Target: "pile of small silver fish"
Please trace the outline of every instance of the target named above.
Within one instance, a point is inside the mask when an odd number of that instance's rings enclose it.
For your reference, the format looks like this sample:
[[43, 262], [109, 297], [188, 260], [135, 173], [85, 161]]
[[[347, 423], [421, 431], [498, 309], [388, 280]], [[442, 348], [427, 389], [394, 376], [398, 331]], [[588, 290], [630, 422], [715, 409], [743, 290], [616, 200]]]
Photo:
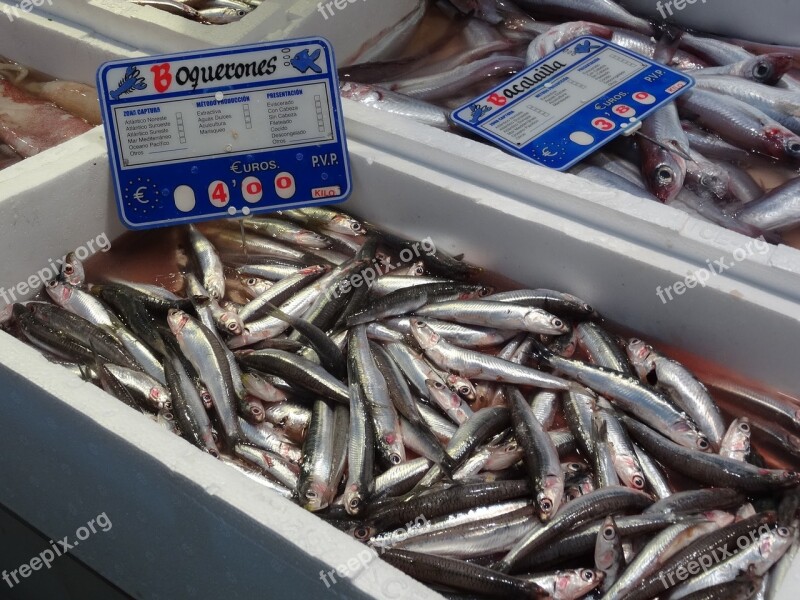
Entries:
[[[555, 598], [738, 600], [772, 598], [799, 548], [800, 477], [800, 402], [781, 395], [767, 395], [723, 379], [708, 379], [713, 396], [689, 369], [641, 340], [616, 336], [593, 307], [571, 294], [545, 289], [495, 290], [477, 280], [481, 269], [436, 249], [431, 240], [406, 240], [332, 208], [308, 208], [187, 227], [178, 251], [182, 296], [154, 284], [113, 279], [88, 284], [80, 259], [68, 254], [60, 275], [44, 286], [48, 299], [14, 304], [3, 327], [71, 371], [267, 488], [295, 502], [376, 549], [384, 560], [450, 597]], [[684, 570], [713, 554], [713, 564], [687, 578]]]
[[[440, 0], [431, 4], [430, 13], [450, 18], [409, 57], [406, 44], [424, 18], [427, 3], [362, 52], [356, 64], [340, 69], [342, 96], [382, 110], [402, 115], [438, 128], [457, 131], [449, 116], [450, 111], [471, 101], [550, 52], [583, 35], [594, 35], [693, 75], [697, 87], [643, 121], [640, 137], [619, 139], [570, 170], [575, 175], [645, 199], [661, 201], [700, 218], [746, 235], [780, 241], [780, 234], [800, 224], [800, 94], [800, 48], [725, 39], [685, 32], [635, 16], [612, 0]], [[759, 183], [755, 168], [776, 177], [778, 182]]]
[[222, 25], [238, 21], [246, 16], [261, 4], [262, 0], [130, 0], [136, 4], [156, 8], [200, 23], [212, 25]]
[[23, 66], [0, 59], [0, 170], [85, 132], [102, 122], [95, 88], [79, 83], [59, 80], [45, 81], [30, 78], [28, 70]]

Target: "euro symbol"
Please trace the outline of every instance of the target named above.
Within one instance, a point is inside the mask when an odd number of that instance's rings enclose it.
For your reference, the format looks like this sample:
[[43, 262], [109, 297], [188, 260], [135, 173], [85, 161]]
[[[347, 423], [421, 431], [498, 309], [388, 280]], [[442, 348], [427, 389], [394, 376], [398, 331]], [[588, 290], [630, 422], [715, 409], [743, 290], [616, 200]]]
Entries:
[[150, 200], [144, 199], [144, 195], [148, 188], [144, 186], [137, 189], [133, 196], [134, 199], [143, 204], [149, 203]]

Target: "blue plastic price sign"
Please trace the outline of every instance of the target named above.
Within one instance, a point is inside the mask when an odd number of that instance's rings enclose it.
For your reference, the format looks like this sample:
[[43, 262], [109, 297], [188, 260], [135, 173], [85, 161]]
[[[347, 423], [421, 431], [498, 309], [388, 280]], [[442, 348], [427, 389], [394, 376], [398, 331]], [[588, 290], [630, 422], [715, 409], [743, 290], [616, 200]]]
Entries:
[[694, 78], [594, 36], [582, 36], [528, 67], [513, 78], [471, 102], [453, 111], [451, 118], [461, 126], [489, 140], [507, 151], [532, 162], [558, 170], [566, 170], [619, 135], [633, 132], [647, 116], [694, 86]]
[[120, 219], [129, 229], [143, 229], [343, 201], [351, 194], [351, 179], [334, 56], [329, 42], [322, 38], [307, 38], [108, 62], [98, 70], [97, 80]]

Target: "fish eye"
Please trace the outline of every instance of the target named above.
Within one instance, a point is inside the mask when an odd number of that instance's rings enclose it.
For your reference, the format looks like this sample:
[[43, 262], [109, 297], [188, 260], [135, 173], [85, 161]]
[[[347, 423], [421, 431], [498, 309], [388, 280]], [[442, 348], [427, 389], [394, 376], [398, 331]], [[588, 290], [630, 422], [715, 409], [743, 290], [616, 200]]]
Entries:
[[480, 297], [484, 297], [490, 295], [491, 291], [490, 289], [484, 287], [479, 291], [479, 295]]
[[170, 412], [164, 412], [162, 414], [165, 419], [169, 421], [172, 421], [174, 418], [173, 414]]
[[437, 389], [443, 389], [444, 387], [444, 386], [441, 382], [437, 381], [434, 381], [433, 386], [434, 387]]
[[794, 154], [799, 153], [800, 153], [800, 142], [790, 142], [788, 146], [788, 151]]
[[369, 529], [364, 526], [359, 526], [354, 532], [355, 537], [360, 540], [366, 540], [369, 536]]
[[470, 389], [468, 387], [464, 386], [463, 385], [460, 389], [459, 387], [459, 393], [463, 395], [466, 395], [470, 393]]
[[757, 65], [754, 70], [755, 75], [762, 78], [767, 76], [770, 72], [770, 69], [768, 65], [762, 63]]
[[230, 322], [227, 327], [228, 330], [233, 331], [237, 330], [238, 328], [238, 327], [237, 323], [233, 322]]
[[632, 482], [633, 486], [637, 489], [643, 489], [645, 485], [645, 483], [644, 479], [640, 476], [637, 475], [632, 478]]
[[708, 449], [709, 448], [709, 444], [707, 440], [706, 439], [701, 437], [697, 440], [697, 445], [699, 449], [704, 451]]
[[317, 498], [317, 493], [313, 490], [308, 490], [306, 493], [306, 498], [312, 500]]
[[261, 408], [257, 406], [253, 406], [251, 409], [251, 414], [255, 416], [259, 416], [263, 414], [263, 412]]
[[246, 280], [246, 284], [249, 286], [254, 286], [258, 283], [257, 279], [253, 278], [250, 278]]
[[674, 175], [671, 169], [667, 167], [660, 167], [656, 172], [656, 176], [660, 183], [672, 183], [674, 180]]
[[354, 231], [358, 231], [362, 230], [362, 227], [360, 223], [354, 221], [354, 222], [351, 223], [351, 229]]
[[74, 269], [71, 265], [67, 264], [64, 268], [64, 273], [68, 275], [72, 275], [74, 271]]
[[557, 318], [553, 320], [553, 325], [558, 328], [559, 328], [563, 326], [563, 322], [559, 319]]
[[390, 462], [394, 465], [396, 465], [403, 461], [402, 460], [401, 456], [397, 454], [392, 454], [390, 457]]
[[542, 511], [545, 512], [549, 512], [552, 510], [553, 506], [552, 502], [549, 499], [545, 498], [541, 500], [540, 500], [539, 504]]
[[782, 537], [787, 537], [791, 534], [790, 533], [789, 529], [785, 527], [779, 527], [777, 531], [778, 535]]
[[360, 504], [360, 499], [356, 497], [350, 500], [348, 504], [351, 509], [357, 509]]
[[740, 423], [739, 428], [742, 432], [746, 433], [750, 432], [750, 427], [748, 423]]
[[607, 539], [609, 540], [614, 538], [615, 536], [615, 531], [612, 527], [608, 527], [604, 529], [603, 536]]
[[595, 577], [595, 573], [587, 569], [583, 571], [582, 576], [584, 580], [588, 582], [593, 580]]
[[50, 280], [47, 284], [47, 287], [53, 289], [51, 288], [55, 288], [58, 284], [57, 280], [53, 279], [54, 280]]

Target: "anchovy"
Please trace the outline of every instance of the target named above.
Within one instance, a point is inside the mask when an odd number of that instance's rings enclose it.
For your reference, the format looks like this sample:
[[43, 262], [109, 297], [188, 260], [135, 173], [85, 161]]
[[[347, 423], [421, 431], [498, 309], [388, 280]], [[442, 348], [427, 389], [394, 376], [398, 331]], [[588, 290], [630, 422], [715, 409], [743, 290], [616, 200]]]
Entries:
[[651, 503], [650, 497], [642, 492], [619, 486], [613, 486], [599, 489], [567, 504], [549, 523], [533, 531], [524, 538], [494, 566], [495, 570], [505, 573], [511, 569], [527, 555], [554, 539], [564, 532], [601, 515], [606, 515], [644, 508]]
[[633, 437], [651, 454], [658, 460], [699, 481], [712, 485], [731, 487], [747, 491], [787, 488], [800, 483], [800, 473], [778, 469], [763, 469], [731, 459], [681, 446], [665, 438], [648, 427], [628, 417], [622, 417], [623, 422]]

